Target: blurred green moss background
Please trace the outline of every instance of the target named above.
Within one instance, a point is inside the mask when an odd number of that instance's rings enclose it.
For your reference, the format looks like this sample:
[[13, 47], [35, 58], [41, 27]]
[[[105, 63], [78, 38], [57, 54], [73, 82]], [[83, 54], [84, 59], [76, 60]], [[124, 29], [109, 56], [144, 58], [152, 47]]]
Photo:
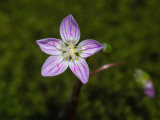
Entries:
[[156, 91], [156, 95], [154, 99], [151, 99], [144, 95], [142, 91], [137, 86], [132, 75], [132, 71], [125, 67], [112, 68], [102, 72], [90, 79], [88, 83], [83, 86], [81, 93], [77, 116], [77, 120], [160, 120], [160, 73], [160, 4], [160, 0], [82, 0], [78, 1], [74, 0], [59, 1], [51, 0], [1, 0], [0, 3], [0, 82], [0, 120], [54, 120], [59, 119], [58, 115], [63, 107], [69, 102], [75, 80], [77, 79], [69, 69], [59, 76], [47, 78], [43, 78], [40, 73], [42, 65], [48, 56], [40, 50], [36, 42], [36, 40], [49, 37], [60, 38], [59, 27], [62, 19], [69, 14], [72, 14], [79, 25], [81, 32], [81, 40], [89, 38], [95, 39], [101, 43], [105, 42], [110, 43], [113, 48], [113, 51], [111, 55], [107, 57], [99, 53], [91, 57], [89, 61], [90, 72], [91, 72], [100, 66], [112, 62], [126, 62], [134, 66], [144, 69], [151, 74]]

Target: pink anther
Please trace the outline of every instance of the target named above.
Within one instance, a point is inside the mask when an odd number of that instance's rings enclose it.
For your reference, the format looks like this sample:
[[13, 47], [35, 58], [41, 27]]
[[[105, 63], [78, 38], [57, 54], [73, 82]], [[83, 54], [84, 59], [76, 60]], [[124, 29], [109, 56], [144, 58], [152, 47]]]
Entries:
[[91, 49], [91, 47], [89, 46], [86, 47], [87, 49]]
[[78, 71], [78, 67], [75, 67], [75, 70]]
[[53, 42], [53, 46], [55, 47], [55, 42]]
[[74, 36], [74, 33], [72, 32], [70, 32], [71, 36]]
[[57, 63], [57, 67], [59, 68], [59, 63]]

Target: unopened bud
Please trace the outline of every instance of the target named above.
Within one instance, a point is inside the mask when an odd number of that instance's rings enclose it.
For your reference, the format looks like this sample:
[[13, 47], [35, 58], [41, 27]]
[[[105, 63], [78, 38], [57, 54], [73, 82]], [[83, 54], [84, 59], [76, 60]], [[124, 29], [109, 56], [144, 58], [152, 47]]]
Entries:
[[148, 73], [141, 69], [136, 69], [134, 75], [134, 77], [139, 87], [143, 89], [145, 95], [146, 95], [151, 98], [153, 98], [155, 94], [154, 86], [151, 79], [150, 75]]
[[112, 52], [112, 48], [110, 44], [106, 43], [103, 43], [104, 47], [105, 46], [102, 50], [103, 53], [111, 53]]

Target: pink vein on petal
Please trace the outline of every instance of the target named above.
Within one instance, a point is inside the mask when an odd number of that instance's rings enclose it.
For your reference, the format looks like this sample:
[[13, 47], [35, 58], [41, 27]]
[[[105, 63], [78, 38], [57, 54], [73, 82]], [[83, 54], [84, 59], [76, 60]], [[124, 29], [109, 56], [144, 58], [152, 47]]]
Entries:
[[66, 27], [65, 22], [64, 20], [64, 26], [66, 37], [67, 38], [66, 41], [68, 40], [68, 36], [66, 31]]
[[46, 74], [50, 73], [56, 66], [56, 64], [54, 67], [49, 70]]
[[69, 21], [69, 23], [70, 35], [72, 33], [72, 29], [71, 20], [67, 20]]
[[46, 69], [44, 68], [49, 67], [47, 66], [56, 60], [58, 59], [54, 59], [49, 62], [48, 60], [49, 64], [48, 62], [44, 67], [43, 65], [43, 69]]
[[[62, 30], [63, 32], [62, 33], [65, 40], [67, 40], [67, 36], [64, 34], [66, 34], [65, 31], [64, 26], [62, 26]], [[64, 24], [64, 23], [63, 22], [63, 24]]]
[[77, 66], [81, 75], [84, 81], [84, 77], [80, 68], [78, 67], [80, 66]]
[[83, 64], [84, 63], [80, 62], [84, 69], [87, 77], [89, 76], [87, 74], [88, 72], [86, 68]]
[[75, 26], [75, 34], [74, 39], [77, 39], [77, 28]]
[[58, 66], [57, 65], [58, 68], [53, 74], [57, 73], [63, 66], [63, 65], [62, 63], [60, 67]]

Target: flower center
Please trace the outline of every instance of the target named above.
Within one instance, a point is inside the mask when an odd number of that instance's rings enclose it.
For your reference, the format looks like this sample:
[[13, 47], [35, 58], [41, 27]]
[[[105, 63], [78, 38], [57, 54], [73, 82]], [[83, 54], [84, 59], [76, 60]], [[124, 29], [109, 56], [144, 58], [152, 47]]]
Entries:
[[76, 51], [72, 45], [71, 47], [70, 45], [69, 50], [71, 53], [71, 54], [75, 54], [76, 52]]
[[63, 58], [66, 59], [70, 58], [74, 61], [78, 59], [76, 55], [77, 50], [75, 49], [77, 48], [73, 48], [76, 46], [70, 45], [68, 47], [64, 48], [64, 53], [62, 55]]

